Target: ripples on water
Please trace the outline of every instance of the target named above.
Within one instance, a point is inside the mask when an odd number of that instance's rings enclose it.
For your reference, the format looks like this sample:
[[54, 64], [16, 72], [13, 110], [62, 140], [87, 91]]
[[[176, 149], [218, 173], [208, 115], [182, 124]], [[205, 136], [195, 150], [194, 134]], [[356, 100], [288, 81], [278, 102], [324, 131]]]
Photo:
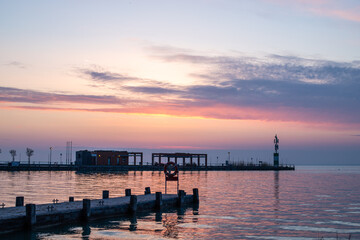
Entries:
[[[332, 239], [360, 239], [360, 167], [299, 167], [296, 171], [266, 172], [255, 171], [231, 172], [192, 172], [180, 173], [180, 188], [191, 194], [193, 187], [198, 187], [200, 195], [200, 209], [193, 208], [182, 209], [164, 213], [153, 213], [132, 218], [109, 219], [84, 225], [65, 226], [32, 233], [28, 237], [36, 239], [165, 239], [173, 238], [186, 239], [285, 239]], [[110, 197], [124, 196], [124, 188], [131, 188], [135, 194], [143, 194], [145, 187], [150, 186], [152, 191], [164, 191], [164, 173], [152, 172], [105, 173], [84, 174], [71, 172], [0, 172], [1, 187], [0, 192], [0, 203], [4, 202], [8, 206], [14, 206], [16, 196], [21, 195], [25, 196], [25, 203], [50, 203], [54, 199], [67, 202], [69, 196], [74, 196], [76, 201], [85, 198], [102, 198], [102, 190], [110, 190]], [[23, 239], [23, 233], [8, 236]], [[176, 183], [169, 183], [173, 185], [171, 190], [175, 193]]]

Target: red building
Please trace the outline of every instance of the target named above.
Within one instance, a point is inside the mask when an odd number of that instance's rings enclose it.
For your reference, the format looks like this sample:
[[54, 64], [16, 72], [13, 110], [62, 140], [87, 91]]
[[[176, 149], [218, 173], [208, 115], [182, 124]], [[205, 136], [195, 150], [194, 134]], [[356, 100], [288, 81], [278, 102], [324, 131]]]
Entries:
[[134, 165], [136, 165], [136, 159], [139, 155], [140, 159], [140, 165], [144, 164], [143, 163], [143, 153], [141, 152], [114, 151], [108, 150], [97, 150], [93, 151], [83, 150], [81, 151], [77, 151], [76, 154], [76, 160], [75, 164], [78, 165], [91, 165], [110, 166], [129, 165], [129, 157], [133, 157], [134, 161], [133, 162]]

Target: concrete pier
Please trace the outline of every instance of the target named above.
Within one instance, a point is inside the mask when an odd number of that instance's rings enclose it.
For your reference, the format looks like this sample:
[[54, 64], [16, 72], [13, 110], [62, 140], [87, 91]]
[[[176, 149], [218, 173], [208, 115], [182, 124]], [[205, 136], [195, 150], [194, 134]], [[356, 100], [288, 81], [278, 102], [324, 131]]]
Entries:
[[[20, 164], [20, 166], [9, 166], [6, 164], [0, 164], [0, 171], [68, 171], [91, 172], [107, 172], [112, 171], [116, 172], [127, 171], [158, 171], [160, 172], [164, 170], [164, 166], [146, 165], [137, 165], [109, 166], [81, 166], [70, 165], [50, 166], [46, 164], [33, 164], [35, 165]], [[179, 165], [179, 171], [270, 171], [295, 170], [295, 165], [281, 165], [277, 166], [267, 165], [256, 165], [250, 164], [252, 165], [230, 166], [232, 165], [224, 166], [196, 166], [192, 165], [188, 166]]]
[[175, 207], [179, 206], [179, 195], [180, 197], [180, 205], [185, 207], [185, 204], [193, 204], [194, 200], [193, 195], [186, 195], [183, 191], [178, 194], [162, 194], [160, 191], [155, 194], [135, 195], [114, 198], [96, 199], [84, 199], [81, 201], [72, 201], [53, 204], [54, 203], [34, 205], [36, 204], [28, 204], [26, 206], [0, 208], [0, 239], [1, 234], [40, 227], [52, 226], [56, 225], [67, 224], [74, 222], [84, 222], [96, 219], [130, 214], [134, 214], [138, 212], [146, 212], [157, 211], [169, 207]]

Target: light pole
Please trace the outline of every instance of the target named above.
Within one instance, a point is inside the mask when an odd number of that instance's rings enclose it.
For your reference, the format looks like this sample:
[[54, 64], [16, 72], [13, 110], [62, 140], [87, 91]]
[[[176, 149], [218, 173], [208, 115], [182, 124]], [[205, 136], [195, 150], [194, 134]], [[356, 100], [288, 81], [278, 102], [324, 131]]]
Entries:
[[50, 165], [51, 167], [51, 163], [52, 153], [52, 147], [50, 147], [50, 159], [49, 157], [50, 161]]

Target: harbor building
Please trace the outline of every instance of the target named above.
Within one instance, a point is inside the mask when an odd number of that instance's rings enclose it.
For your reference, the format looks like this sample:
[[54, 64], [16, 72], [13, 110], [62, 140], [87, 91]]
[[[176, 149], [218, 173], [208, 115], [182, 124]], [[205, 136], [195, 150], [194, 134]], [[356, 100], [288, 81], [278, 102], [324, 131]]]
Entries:
[[143, 153], [141, 152], [116, 151], [112, 150], [96, 150], [94, 151], [82, 150], [76, 152], [76, 158], [75, 165], [82, 166], [110, 166], [129, 165], [134, 164], [132, 165], [137, 165], [137, 157], [140, 157], [139, 165], [143, 165]]
[[[152, 153], [152, 165], [159, 165], [166, 164], [166, 162], [165, 161], [169, 162], [172, 161], [176, 163], [174, 164], [178, 164], [178, 159], [182, 159], [182, 166], [201, 166], [201, 164], [200, 159], [204, 159], [203, 163], [202, 163], [206, 168], [207, 166], [207, 158], [208, 158], [207, 154], [189, 153]], [[166, 159], [163, 163], [162, 161], [163, 159]]]

